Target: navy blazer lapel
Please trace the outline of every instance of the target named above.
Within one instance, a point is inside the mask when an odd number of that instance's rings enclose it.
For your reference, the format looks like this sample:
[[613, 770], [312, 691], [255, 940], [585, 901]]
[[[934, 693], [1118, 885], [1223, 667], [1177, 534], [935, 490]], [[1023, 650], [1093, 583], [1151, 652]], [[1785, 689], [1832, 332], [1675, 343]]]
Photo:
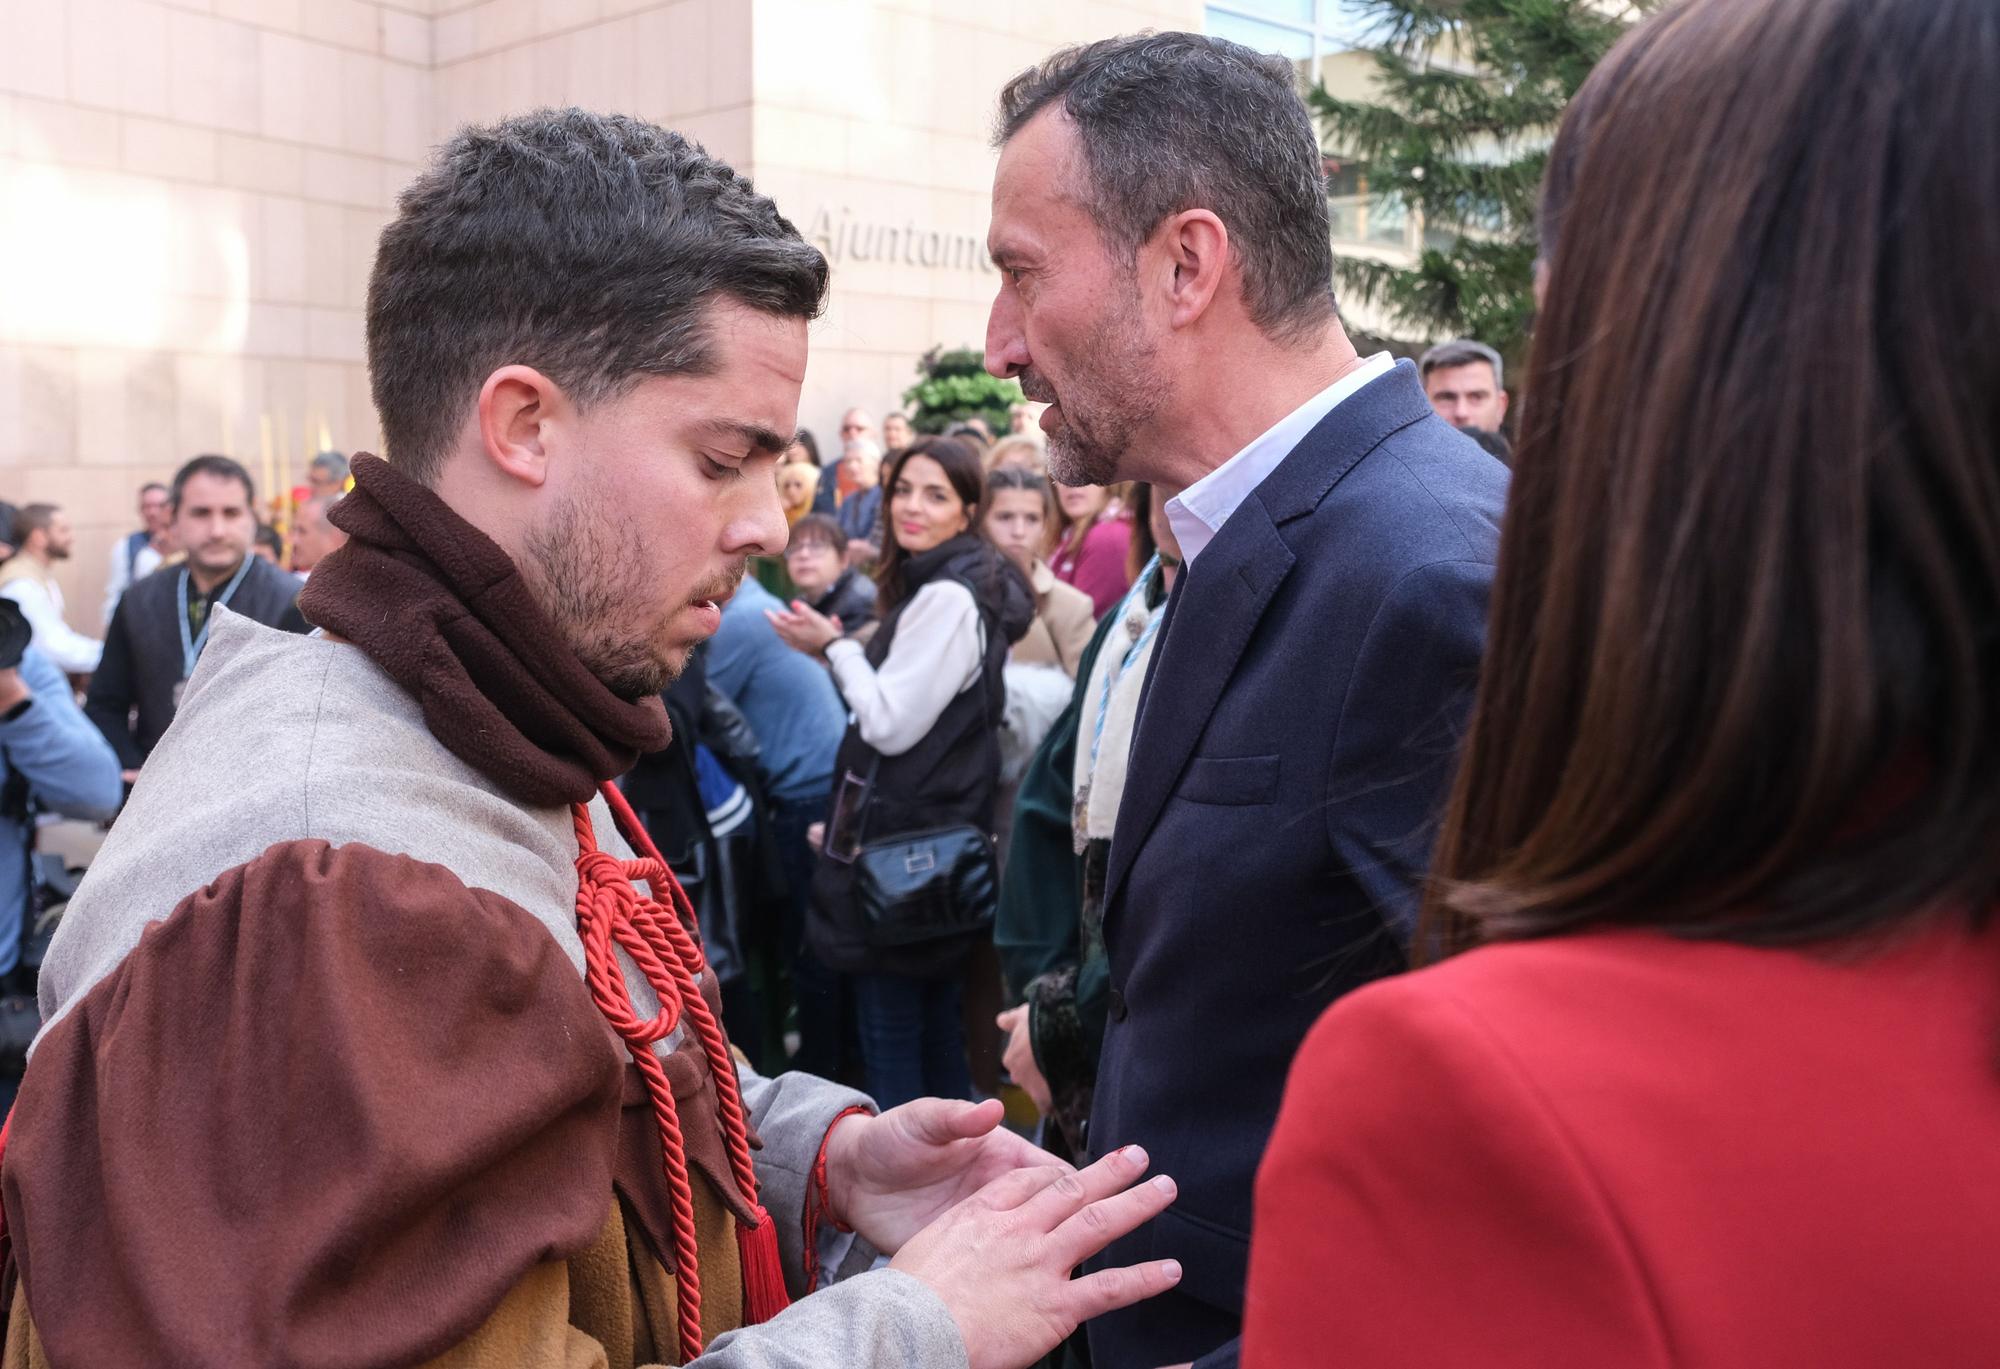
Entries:
[[1253, 493], [1201, 555], [1199, 566], [1186, 569], [1154, 660], [1133, 743], [1107, 871], [1106, 908], [1110, 908], [1123, 877], [1149, 833], [1275, 592], [1292, 569], [1294, 556]]
[[1185, 568], [1148, 673], [1108, 864], [1104, 907], [1111, 918], [1120, 888], [1164, 807], [1269, 604], [1296, 560], [1279, 527], [1313, 512], [1336, 484], [1390, 435], [1432, 414], [1413, 365], [1406, 359], [1331, 410], [1233, 514], [1193, 565]]

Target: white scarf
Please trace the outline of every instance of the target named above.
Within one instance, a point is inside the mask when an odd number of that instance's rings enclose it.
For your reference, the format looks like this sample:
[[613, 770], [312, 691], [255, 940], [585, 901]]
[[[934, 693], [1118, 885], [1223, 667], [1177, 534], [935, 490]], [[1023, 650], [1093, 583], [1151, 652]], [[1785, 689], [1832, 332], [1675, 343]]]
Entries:
[[1080, 854], [1091, 839], [1110, 840], [1115, 829], [1141, 694], [1166, 603], [1164, 595], [1158, 607], [1148, 608], [1145, 592], [1160, 564], [1156, 556], [1112, 613], [1114, 621], [1095, 660], [1083, 696], [1073, 777], [1073, 848]]

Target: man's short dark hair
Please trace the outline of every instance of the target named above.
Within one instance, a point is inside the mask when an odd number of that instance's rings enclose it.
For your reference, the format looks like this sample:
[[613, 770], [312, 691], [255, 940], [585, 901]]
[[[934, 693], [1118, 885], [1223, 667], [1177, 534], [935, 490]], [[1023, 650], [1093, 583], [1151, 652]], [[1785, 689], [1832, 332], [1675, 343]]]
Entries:
[[253, 540], [255, 545], [268, 548], [281, 565], [284, 558], [284, 543], [274, 526], [259, 522]]
[[170, 488], [166, 484], [153, 480], [142, 485], [138, 492], [141, 497], [156, 491], [163, 494], [171, 494]]
[[1130, 257], [1166, 217], [1188, 209], [1207, 208], [1227, 226], [1252, 320], [1270, 336], [1292, 339], [1334, 318], [1330, 227], [1321, 148], [1290, 62], [1222, 39], [1175, 32], [1114, 38], [1062, 50], [1011, 80], [1002, 93], [995, 145], [1005, 144], [1037, 113], [1058, 102], [1077, 128], [1086, 166], [1076, 188], [1108, 244]]
[[367, 299], [366, 331], [372, 390], [390, 459], [419, 481], [433, 482], [485, 377], [508, 363], [532, 366], [549, 376], [581, 407], [616, 396], [642, 377], [702, 373], [713, 365], [707, 305], [721, 297], [783, 317], [815, 318], [823, 306], [829, 274], [825, 259], [748, 179], [679, 134], [636, 119], [572, 109], [539, 111], [459, 132], [400, 196], [398, 214], [381, 235]]
[[1420, 379], [1427, 380], [1432, 371], [1482, 363], [1489, 365], [1492, 369], [1496, 388], [1503, 388], [1503, 364], [1501, 356], [1494, 348], [1472, 339], [1455, 339], [1435, 346], [1425, 352], [1419, 362]]
[[38, 501], [21, 507], [16, 515], [14, 528], [17, 546], [24, 544], [33, 533], [47, 531], [51, 526], [55, 517], [60, 510], [58, 505]]
[[791, 530], [788, 548], [813, 543], [828, 545], [838, 554], [844, 556], [848, 545], [848, 537], [836, 519], [824, 513], [812, 513], [801, 517]]
[[245, 491], [245, 502], [254, 508], [256, 502], [255, 485], [248, 471], [239, 463], [229, 457], [215, 454], [200, 454], [187, 462], [175, 473], [170, 490], [170, 508], [176, 515], [180, 508], [186, 484], [192, 477], [203, 474], [217, 478], [241, 483]]

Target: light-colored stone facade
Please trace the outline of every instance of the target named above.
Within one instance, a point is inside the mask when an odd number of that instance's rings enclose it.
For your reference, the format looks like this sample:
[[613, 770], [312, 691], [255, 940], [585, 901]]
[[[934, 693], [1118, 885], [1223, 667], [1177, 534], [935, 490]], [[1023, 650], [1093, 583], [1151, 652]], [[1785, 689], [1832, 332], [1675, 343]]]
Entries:
[[1147, 28], [1200, 28], [1200, 0], [1022, 0], [999, 6], [960, 0], [75, 0], [0, 0], [0, 355], [0, 499], [65, 505], [78, 529], [76, 557], [60, 570], [75, 626], [95, 633], [110, 545], [132, 525], [135, 490], [197, 452], [222, 450], [262, 474], [302, 483], [305, 460], [325, 442], [346, 452], [380, 447], [364, 366], [362, 307], [376, 236], [428, 148], [460, 125], [554, 103], [632, 113], [684, 131], [748, 172], [833, 262], [832, 305], [815, 327], [801, 420], [830, 442], [846, 404], [884, 411], [914, 379], [915, 359], [930, 346], [980, 345], [994, 278], [984, 256], [994, 99], [1007, 78], [1062, 44]]

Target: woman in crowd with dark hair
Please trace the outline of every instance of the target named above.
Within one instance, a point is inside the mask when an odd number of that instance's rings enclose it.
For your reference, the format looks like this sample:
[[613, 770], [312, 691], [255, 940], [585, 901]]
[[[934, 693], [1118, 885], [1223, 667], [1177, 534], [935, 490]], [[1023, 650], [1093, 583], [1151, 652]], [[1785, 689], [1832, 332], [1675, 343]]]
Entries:
[[854, 851], [843, 835], [843, 803], [857, 843], [965, 824], [990, 833], [999, 765], [996, 727], [1004, 702], [1002, 670], [1009, 648], [1026, 630], [1034, 608], [1027, 584], [1012, 564], [978, 534], [984, 482], [977, 454], [953, 438], [924, 438], [900, 452], [888, 472], [886, 533], [877, 578], [883, 620], [867, 647], [841, 637], [838, 626], [800, 601], [770, 617], [780, 634], [794, 648], [825, 657], [854, 718], [836, 759], [836, 805], [815, 883], [808, 941], [824, 965], [854, 977], [867, 1088], [884, 1109], [919, 1096], [969, 1097], [960, 981], [977, 936], [890, 946], [869, 926], [856, 898]]
[[1440, 837], [1418, 944], [1444, 963], [1352, 993], [1333, 1007], [1302, 1047], [1259, 1181], [1242, 1362], [1247, 1366], [1514, 1365], [1886, 1366], [2000, 1363], [2000, 747], [2000, 187], [2000, 24], [1987, 0], [1693, 0], [1646, 22], [1594, 72], [1562, 124], [1545, 197], [1545, 284], [1477, 703]]
[[1124, 595], [1131, 583], [1127, 562], [1134, 520], [1114, 490], [1105, 486], [1055, 487], [1060, 511], [1048, 559], [1057, 578], [1090, 595], [1097, 615], [1101, 616]]

